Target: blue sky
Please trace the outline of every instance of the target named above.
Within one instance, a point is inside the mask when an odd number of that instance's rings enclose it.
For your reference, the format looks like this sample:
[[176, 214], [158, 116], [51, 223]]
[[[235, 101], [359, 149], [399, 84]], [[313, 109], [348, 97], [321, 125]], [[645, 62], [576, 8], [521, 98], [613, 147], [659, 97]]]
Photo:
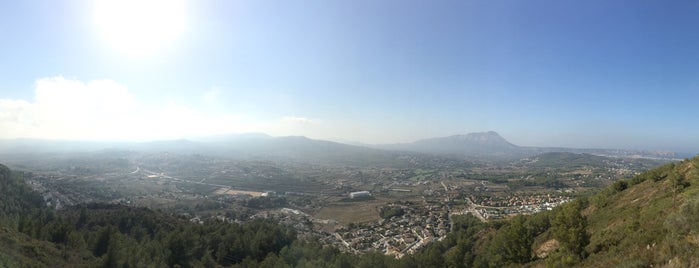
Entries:
[[[125, 11], [96, 12], [96, 1], [27, 1], [0, 2], [0, 125], [2, 138], [26, 137], [68, 139], [160, 139], [224, 133], [263, 132], [275, 135], [304, 135], [312, 138], [380, 143], [405, 142], [423, 138], [492, 130], [518, 145], [660, 149], [699, 153], [699, 130], [695, 108], [699, 98], [699, 1], [420, 1], [196, 1], [178, 0], [130, 7]], [[103, 26], [104, 17], [116, 18], [116, 29]], [[177, 10], [172, 3], [184, 3]]]

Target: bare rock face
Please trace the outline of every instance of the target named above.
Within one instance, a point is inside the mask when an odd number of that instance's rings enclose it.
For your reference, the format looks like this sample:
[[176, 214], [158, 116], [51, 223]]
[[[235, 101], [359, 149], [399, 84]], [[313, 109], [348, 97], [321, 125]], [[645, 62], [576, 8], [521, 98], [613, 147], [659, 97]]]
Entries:
[[539, 258], [545, 258], [552, 252], [558, 249], [560, 246], [558, 241], [554, 239], [552, 239], [545, 242], [538, 247], [535, 251], [536, 256]]

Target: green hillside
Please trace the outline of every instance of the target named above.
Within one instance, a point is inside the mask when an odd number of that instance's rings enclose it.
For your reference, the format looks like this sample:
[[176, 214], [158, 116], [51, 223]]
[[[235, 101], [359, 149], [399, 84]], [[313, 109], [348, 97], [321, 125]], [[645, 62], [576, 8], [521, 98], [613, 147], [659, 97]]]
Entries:
[[699, 267], [699, 168], [699, 157], [677, 163], [666, 164], [624, 181], [620, 181], [592, 196], [580, 198], [549, 211], [527, 216], [518, 216], [508, 220], [482, 223], [470, 215], [454, 217], [454, 227], [447, 239], [433, 244], [417, 254], [401, 259], [402, 267], [651, 267], [665, 266], [672, 267]]
[[[667, 265], [671, 267], [699, 267], [699, 194], [699, 156], [693, 159], [675, 163], [666, 164], [624, 181], [619, 181], [595, 195], [579, 199], [561, 206], [552, 211], [522, 218], [525, 227], [517, 235], [531, 241], [531, 258], [524, 257], [518, 261], [493, 262], [490, 256], [489, 266], [498, 266], [504, 264], [519, 264], [532, 267], [552, 267], [569, 266], [592, 267], [655, 267]], [[497, 238], [504, 236], [517, 221], [513, 220], [500, 226], [492, 239], [479, 237], [485, 244], [497, 242]], [[500, 248], [490, 246], [485, 252], [499, 258], [498, 249], [507, 253], [510, 246], [506, 245]], [[545, 231], [537, 232], [535, 222], [546, 222], [538, 226], [548, 226]]]
[[672, 267], [699, 267], [699, 199], [699, 156], [691, 160], [686, 160], [676, 164], [667, 164], [624, 182], [618, 182], [612, 187], [589, 199], [589, 204], [582, 213], [587, 216], [590, 243], [585, 248], [590, 255], [582, 264], [592, 267], [641, 267], [665, 265]]
[[699, 156], [693, 159], [664, 165], [624, 181], [619, 181], [595, 195], [578, 199], [560, 206], [553, 210], [527, 216], [519, 216], [506, 221], [482, 223], [469, 216], [457, 219], [452, 234], [445, 240], [430, 247], [410, 258], [419, 263], [432, 263], [428, 267], [598, 267], [651, 267], [665, 266], [672, 267], [699, 267], [699, 186]]
[[79, 260], [75, 260], [66, 253], [66, 258], [57, 259], [56, 256], [61, 256], [63, 252], [61, 247], [49, 242], [37, 240], [17, 230], [17, 224], [22, 214], [33, 214], [40, 210], [43, 205], [41, 197], [33, 193], [18, 174], [14, 174], [6, 167], [0, 164], [0, 267], [47, 267], [51, 266], [64, 267], [68, 267], [69, 260], [78, 265], [83, 263]]

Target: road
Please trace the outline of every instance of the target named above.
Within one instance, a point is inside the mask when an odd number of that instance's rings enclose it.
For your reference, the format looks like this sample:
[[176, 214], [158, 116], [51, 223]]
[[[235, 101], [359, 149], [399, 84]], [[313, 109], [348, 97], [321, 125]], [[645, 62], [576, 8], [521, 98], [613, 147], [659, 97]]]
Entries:
[[129, 173], [131, 174], [135, 174], [139, 172], [140, 171], [140, 167], [138, 165], [136, 169], [136, 170]]
[[136, 170], [132, 172], [129, 173], [131, 174], [135, 174], [141, 171], [147, 175], [155, 175], [175, 181], [183, 182], [187, 183], [205, 185], [219, 187], [231, 188], [233, 187], [229, 185], [225, 185], [209, 183], [204, 182], [205, 178], [200, 181], [195, 181], [184, 179], [178, 178], [164, 174], [165, 173], [159, 173], [144, 169], [142, 171], [138, 165]]
[[481, 213], [476, 210], [476, 206], [475, 205], [472, 201], [470, 197], [469, 197], [467, 198], [466, 199], [467, 207], [467, 211], [478, 218], [483, 222], [487, 221], [486, 220], [481, 214]]
[[445, 192], [445, 205], [448, 218], [449, 228], [447, 229], [451, 230], [453, 226], [453, 223], [451, 211], [449, 204], [448, 188], [446, 184], [444, 182], [440, 182], [444, 188]]

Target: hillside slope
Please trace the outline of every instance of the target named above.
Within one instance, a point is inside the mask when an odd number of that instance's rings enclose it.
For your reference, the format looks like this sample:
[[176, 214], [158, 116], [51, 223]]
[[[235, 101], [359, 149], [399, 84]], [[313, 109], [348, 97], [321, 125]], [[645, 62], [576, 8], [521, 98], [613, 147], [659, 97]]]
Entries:
[[559, 206], [552, 210], [531, 215], [523, 215], [507, 220], [482, 223], [471, 215], [454, 217], [452, 233], [445, 239], [410, 257], [416, 263], [429, 263], [425, 267], [699, 267], [699, 186], [699, 156], [694, 159], [663, 165], [627, 180], [619, 181], [595, 195], [577, 199]]
[[[534, 267], [561, 266], [592, 267], [699, 267], [699, 199], [699, 156], [689, 160], [666, 164], [624, 181], [619, 181], [595, 195], [566, 204], [549, 213], [551, 227], [534, 238], [531, 249], [533, 255], [549, 255], [541, 258], [533, 256], [533, 261], [524, 266]], [[583, 238], [576, 240], [580, 249], [576, 255], [558, 245], [562, 237], [568, 238], [556, 233], [555, 220], [560, 216], [560, 212], [575, 206], [582, 216]]]
[[610, 188], [589, 199], [589, 205], [582, 211], [587, 218], [590, 243], [586, 247], [586, 251], [590, 254], [582, 264], [589, 267], [612, 267], [616, 266], [631, 267], [663, 266], [674, 267], [699, 267], [699, 203], [699, 156], [691, 160], [686, 160], [676, 164], [668, 164], [652, 170], [624, 182], [618, 182]]
[[65, 246], [39, 240], [19, 231], [17, 226], [27, 215], [36, 214], [42, 210], [43, 200], [27, 186], [21, 177], [13, 173], [4, 165], [0, 165], [0, 267], [52, 267], [91, 266], [90, 262], [73, 252], [67, 252]]

